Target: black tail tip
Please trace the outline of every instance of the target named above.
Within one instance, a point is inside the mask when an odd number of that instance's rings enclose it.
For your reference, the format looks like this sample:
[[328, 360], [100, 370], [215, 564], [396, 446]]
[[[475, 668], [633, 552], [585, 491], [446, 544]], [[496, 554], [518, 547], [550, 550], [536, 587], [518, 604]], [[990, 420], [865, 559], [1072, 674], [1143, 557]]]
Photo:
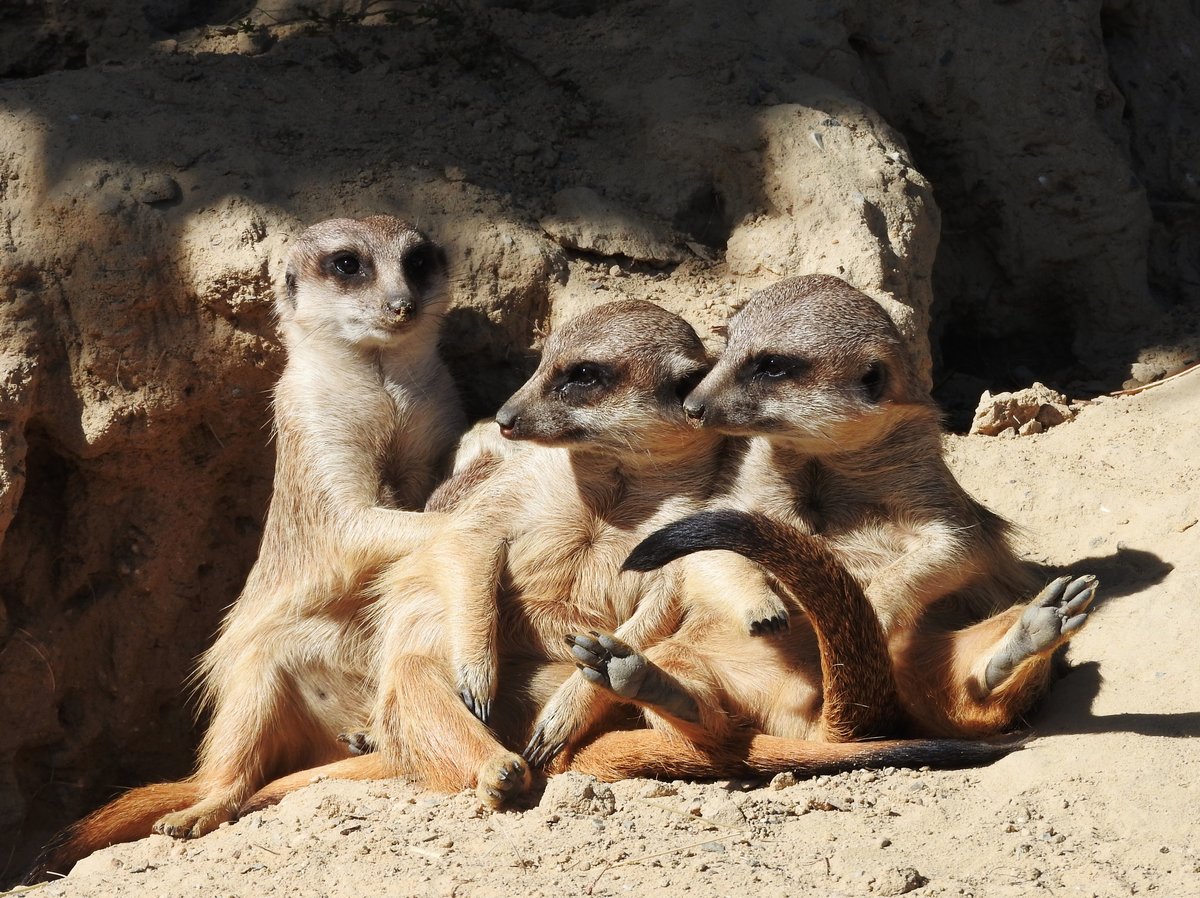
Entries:
[[736, 551], [748, 544], [753, 544], [760, 539], [755, 516], [735, 509], [724, 509], [694, 514], [671, 523], [647, 537], [635, 547], [622, 565], [622, 570], [646, 572], [660, 568], [672, 561], [695, 552], [713, 549], [731, 549]]

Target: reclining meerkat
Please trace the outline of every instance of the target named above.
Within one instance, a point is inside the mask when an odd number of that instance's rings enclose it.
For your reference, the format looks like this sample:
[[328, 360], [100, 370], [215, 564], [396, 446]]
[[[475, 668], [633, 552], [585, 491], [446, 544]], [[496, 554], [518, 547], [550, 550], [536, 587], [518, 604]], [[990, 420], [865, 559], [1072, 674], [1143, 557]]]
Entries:
[[195, 675], [203, 706], [212, 713], [193, 776], [182, 782], [151, 785], [132, 790], [68, 829], [38, 864], [49, 871], [105, 845], [158, 832], [178, 837], [199, 837], [232, 818], [255, 790], [279, 775], [346, 756], [336, 734], [366, 721], [373, 697], [366, 586], [383, 567], [422, 543], [436, 519], [419, 514], [464, 423], [454, 385], [436, 350], [440, 323], [449, 301], [443, 250], [409, 224], [385, 215], [358, 220], [334, 219], [307, 228], [289, 251], [284, 290], [275, 303], [288, 361], [274, 391], [276, 453], [274, 488], [259, 555], [213, 646], [203, 655]]
[[938, 410], [916, 376], [896, 327], [876, 302], [835, 277], [819, 275], [785, 280], [754, 294], [729, 323], [727, 349], [712, 370], [686, 399], [685, 410], [700, 428], [752, 438], [727, 503], [737, 508], [759, 510], [823, 539], [863, 586], [888, 635], [905, 708], [924, 734], [978, 737], [1007, 729], [1047, 687], [1052, 654], [1086, 623], [1097, 584], [1093, 576], [1058, 578], [1019, 607], [1009, 607], [1038, 591], [1034, 573], [1017, 559], [1008, 539], [1010, 525], [966, 494], [943, 459]]
[[[502, 433], [530, 445], [498, 462], [486, 477], [459, 491], [451, 522], [414, 565], [394, 566], [379, 582], [380, 686], [372, 736], [383, 755], [337, 764], [321, 773], [360, 779], [403, 771], [440, 790], [474, 786], [483, 802], [496, 807], [526, 789], [529, 763], [512, 750], [529, 732], [530, 715], [538, 712], [529, 754], [547, 760], [560, 746], [570, 749], [559, 765], [607, 776], [670, 773], [715, 776], [798, 768], [837, 769], [857, 763], [894, 763], [914, 746], [895, 743], [835, 746], [803, 740], [806, 735], [835, 740], [882, 733], [899, 724], [899, 708], [882, 631], [861, 590], [818, 541], [802, 537], [813, 565], [802, 585], [814, 630], [798, 627], [778, 640], [753, 637], [747, 619], [781, 621], [788, 608], [760, 569], [730, 554], [722, 561], [743, 589], [718, 596], [696, 590], [686, 565], [648, 575], [618, 573], [631, 547], [662, 524], [709, 502], [736, 447], [719, 435], [690, 429], [679, 402], [708, 364], [691, 326], [650, 303], [626, 302], [601, 306], [571, 321], [549, 339], [538, 371], [495, 416]], [[666, 733], [607, 733], [587, 742], [614, 703], [571, 667], [582, 663], [580, 630], [612, 644], [642, 648], [656, 666], [644, 669], [637, 688], [615, 696], [638, 703]], [[753, 680], [753, 696], [738, 677], [711, 676], [712, 664], [676, 665], [689, 679], [677, 680], [658, 649], [678, 653], [677, 632], [692, 640], [692, 655], [729, 641]], [[1006, 747], [923, 744], [928, 764], [996, 757]], [[745, 742], [745, 758], [730, 748]], [[279, 788], [295, 788], [305, 774]]]

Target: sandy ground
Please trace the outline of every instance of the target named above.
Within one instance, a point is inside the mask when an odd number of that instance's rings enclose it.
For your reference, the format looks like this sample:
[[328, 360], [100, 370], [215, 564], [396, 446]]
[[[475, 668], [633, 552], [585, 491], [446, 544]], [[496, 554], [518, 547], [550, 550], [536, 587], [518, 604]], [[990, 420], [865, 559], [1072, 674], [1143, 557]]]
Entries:
[[160, 836], [98, 852], [65, 879], [36, 887], [39, 895], [359, 896], [369, 894], [438, 896], [687, 894], [692, 895], [1009, 895], [1200, 895], [1200, 679], [1193, 639], [1200, 626], [1200, 492], [1200, 370], [1130, 397], [1107, 397], [1087, 406], [1076, 420], [1037, 436], [1019, 438], [947, 437], [952, 465], [970, 491], [1026, 528], [1021, 541], [1029, 558], [1053, 569], [1100, 574], [1103, 600], [1093, 620], [1071, 645], [1072, 669], [1029, 723], [1036, 737], [1027, 748], [984, 769], [956, 772], [862, 771], [811, 780], [707, 784], [630, 781], [608, 786], [574, 774], [553, 778], [532, 808], [501, 814], [483, 813], [469, 793], [439, 797], [402, 782], [366, 784], [321, 782], [195, 842], [179, 843]]

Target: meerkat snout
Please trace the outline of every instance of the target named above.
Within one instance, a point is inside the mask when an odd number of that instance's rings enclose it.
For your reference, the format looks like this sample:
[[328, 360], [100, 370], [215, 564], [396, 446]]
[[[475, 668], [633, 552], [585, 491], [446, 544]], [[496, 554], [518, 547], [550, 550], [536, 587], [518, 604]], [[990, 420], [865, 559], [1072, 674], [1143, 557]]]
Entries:
[[399, 319], [402, 321], [412, 316], [416, 310], [416, 303], [413, 296], [406, 294], [388, 296], [384, 306]]
[[684, 412], [689, 420], [699, 426], [703, 421], [706, 410], [704, 403], [690, 396], [683, 403]]

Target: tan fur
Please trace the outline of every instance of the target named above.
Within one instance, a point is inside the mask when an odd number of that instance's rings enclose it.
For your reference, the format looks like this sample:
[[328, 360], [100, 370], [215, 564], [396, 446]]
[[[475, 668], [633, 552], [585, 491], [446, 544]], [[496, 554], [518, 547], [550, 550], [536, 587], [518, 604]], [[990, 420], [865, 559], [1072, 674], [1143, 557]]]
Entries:
[[[385, 215], [358, 220], [335, 219], [312, 226], [297, 239], [287, 261], [287, 288], [275, 303], [288, 358], [274, 395], [277, 457], [274, 490], [259, 555], [213, 646], [205, 653], [194, 676], [211, 721], [200, 747], [196, 771], [187, 783], [138, 789], [76, 825], [55, 858], [67, 865], [110, 838], [147, 835], [138, 796], [170, 795], [154, 822], [154, 831], [180, 837], [200, 836], [233, 817], [250, 796], [273, 777], [345, 756], [336, 734], [366, 722], [372, 698], [369, 599], [364, 590], [382, 567], [423, 544], [436, 518], [418, 514], [463, 424], [456, 392], [437, 351], [438, 328], [448, 302], [444, 253], [410, 225]], [[176, 793], [193, 797], [178, 808]], [[124, 821], [106, 831], [110, 818]]]
[[1045, 689], [1050, 650], [1026, 660], [999, 688], [989, 689], [981, 676], [990, 654], [1020, 618], [1021, 608], [988, 616], [1032, 595], [1037, 583], [1009, 546], [1009, 524], [971, 498], [957, 482], [943, 460], [937, 409], [914, 373], [898, 332], [877, 303], [835, 277], [811, 276], [786, 280], [755, 294], [730, 323], [725, 354], [684, 405], [707, 428], [751, 438], [728, 502], [736, 507], [761, 510], [808, 533], [821, 536], [864, 588], [887, 632], [906, 707], [926, 734], [977, 736], [1004, 730]]

